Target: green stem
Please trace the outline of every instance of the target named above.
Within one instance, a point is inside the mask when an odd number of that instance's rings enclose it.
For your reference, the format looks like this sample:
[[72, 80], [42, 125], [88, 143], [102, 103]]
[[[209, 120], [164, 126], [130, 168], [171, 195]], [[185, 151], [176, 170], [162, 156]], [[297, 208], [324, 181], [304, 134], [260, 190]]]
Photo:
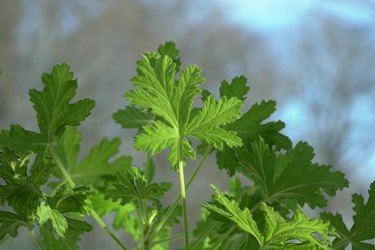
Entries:
[[[97, 214], [92, 208], [90, 213], [92, 216], [97, 222], [102, 229], [115, 241], [122, 250], [128, 250], [104, 222]], [[71, 188], [77, 187], [76, 186], [74, 182], [71, 178], [69, 174], [66, 170], [63, 164], [53, 148], [49, 143], [48, 147], [51, 154], [55, 160], [59, 169], [68, 183]]]
[[150, 159], [150, 152], [149, 150], [146, 154], [145, 165], [144, 174], [146, 179], [148, 183], [151, 183], [151, 176]]
[[122, 243], [115, 235], [105, 223], [101, 218], [101, 217], [97, 215], [97, 213], [93, 210], [91, 210], [91, 214], [96, 221], [97, 221], [99, 225], [118, 245], [122, 250], [128, 250]]
[[43, 249], [42, 244], [41, 242], [35, 234], [34, 230], [30, 229], [29, 228], [29, 232], [33, 241], [38, 247], [38, 248], [42, 250]]
[[[148, 237], [151, 239], [158, 233], [167, 221], [172, 214], [174, 210], [178, 204], [181, 198], [181, 194], [180, 194], [175, 198], [174, 202], [170, 205], [165, 214], [155, 228]], [[189, 179], [186, 185], [185, 190], [187, 190], [191, 185], [204, 163], [212, 149], [212, 146], [208, 146], [204, 152], [194, 171], [192, 175]]]
[[159, 240], [153, 242], [153, 245], [161, 244], [161, 243], [174, 241], [179, 240], [185, 237], [185, 234], [183, 233], [179, 234], [177, 234], [168, 238], [166, 238]]
[[179, 169], [180, 177], [181, 193], [182, 203], [183, 213], [184, 225], [185, 243], [185, 250], [188, 250], [189, 248], [189, 241], [188, 226], [187, 211], [186, 196], [184, 178], [183, 165], [183, 161], [179, 161]]
[[343, 247], [344, 246], [345, 246], [350, 243], [350, 238], [343, 236], [345, 237], [340, 236], [343, 237], [339, 239], [336, 244], [333, 245], [334, 249], [338, 249]]
[[145, 224], [147, 221], [146, 214], [144, 209], [144, 205], [142, 200], [138, 199], [138, 204], [140, 209], [138, 210], [137, 211], [137, 216], [139, 219], [140, 227], [142, 231], [142, 249], [144, 250], [148, 249], [146, 247], [145, 228]]
[[218, 223], [216, 222], [212, 222], [208, 227], [204, 229], [204, 231], [199, 234], [196, 238], [196, 239], [191, 245], [191, 250], [195, 249], [196, 245], [206, 238], [213, 229]]
[[[186, 185], [186, 189], [188, 189], [197, 175], [206, 159], [213, 148], [212, 146], [207, 146], [202, 156], [193, 173], [189, 179]], [[177, 198], [180, 199], [180, 198], [181, 197]]]

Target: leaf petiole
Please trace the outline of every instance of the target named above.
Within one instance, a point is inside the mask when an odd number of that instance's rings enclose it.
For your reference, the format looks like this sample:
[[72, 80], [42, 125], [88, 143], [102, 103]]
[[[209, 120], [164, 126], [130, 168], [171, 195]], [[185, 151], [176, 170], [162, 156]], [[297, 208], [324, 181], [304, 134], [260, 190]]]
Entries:
[[[179, 194], [175, 199], [173, 203], [170, 205], [165, 214], [157, 225], [155, 229], [156, 230], [153, 230], [149, 236], [145, 236], [148, 237], [152, 239], [161, 229], [167, 221], [172, 214], [174, 210], [178, 204], [181, 198], [181, 194]], [[186, 184], [185, 189], [186, 190], [190, 187], [193, 181], [199, 172], [205, 161], [213, 148], [213, 146], [207, 146], [204, 152], [193, 173]]]
[[[122, 250], [128, 250], [123, 244], [115, 235], [100, 217], [92, 208], [90, 212], [92, 216], [97, 222], [100, 227], [115, 241]], [[56, 153], [53, 147], [49, 144], [48, 143], [48, 148], [52, 156], [56, 162], [59, 169], [68, 183], [71, 188], [77, 187], [76, 186], [74, 182], [71, 178], [69, 174], [66, 170], [62, 162]]]

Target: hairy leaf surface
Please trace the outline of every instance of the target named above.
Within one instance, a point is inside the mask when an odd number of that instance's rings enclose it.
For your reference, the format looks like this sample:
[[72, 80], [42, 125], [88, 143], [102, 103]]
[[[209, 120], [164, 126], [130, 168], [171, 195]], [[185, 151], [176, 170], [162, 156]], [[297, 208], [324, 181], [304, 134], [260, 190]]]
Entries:
[[142, 109], [146, 109], [150, 111], [161, 119], [143, 127], [144, 131], [138, 134], [135, 139], [135, 148], [144, 151], [152, 150], [153, 154], [159, 153], [167, 147], [171, 147], [169, 160], [176, 166], [177, 160], [177, 151], [181, 144], [182, 158], [183, 162], [187, 156], [195, 159], [195, 154], [190, 143], [187, 139], [187, 136], [192, 136], [200, 140], [203, 140], [217, 148], [222, 149], [225, 143], [231, 147], [242, 145], [240, 139], [232, 132], [225, 131], [219, 127], [232, 121], [241, 115], [240, 109], [242, 105], [241, 101], [235, 97], [221, 99], [217, 102], [213, 97], [205, 101], [201, 109], [192, 109], [192, 104], [194, 99], [201, 91], [198, 86], [203, 83], [204, 79], [200, 76], [200, 69], [196, 66], [189, 66], [181, 72], [180, 78], [176, 81], [176, 65], [173, 60], [166, 54], [145, 52], [142, 60], [137, 61], [137, 69], [138, 75], [131, 79], [131, 83], [138, 88], [129, 91], [125, 94], [125, 98], [129, 100], [133, 105], [137, 105]]

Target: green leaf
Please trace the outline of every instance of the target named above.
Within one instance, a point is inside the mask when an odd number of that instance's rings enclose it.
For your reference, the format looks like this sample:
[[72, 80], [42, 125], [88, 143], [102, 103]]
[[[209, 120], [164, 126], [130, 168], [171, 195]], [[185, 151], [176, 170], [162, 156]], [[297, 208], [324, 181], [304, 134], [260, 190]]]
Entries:
[[222, 81], [219, 91], [220, 91], [220, 97], [224, 97], [224, 96], [228, 98], [233, 97], [235, 97], [243, 101], [246, 97], [249, 88], [247, 85], [247, 80], [245, 76], [238, 76], [234, 78], [230, 84], [225, 80]]
[[13, 184], [18, 180], [27, 177], [27, 165], [31, 156], [30, 152], [24, 154], [24, 155], [20, 156], [15, 153], [15, 151], [8, 149], [10, 148], [0, 147], [0, 178], [4, 179], [5, 184], [9, 185]]
[[[300, 208], [289, 221], [285, 220], [279, 213], [275, 212], [273, 208], [268, 206], [264, 203], [260, 203], [260, 209], [263, 211], [265, 219], [265, 225], [264, 232], [260, 231], [256, 222], [253, 218], [252, 214], [248, 208], [241, 209], [235, 201], [228, 198], [221, 192], [216, 187], [212, 186], [215, 192], [214, 200], [220, 204], [220, 207], [216, 205], [207, 203], [203, 206], [209, 210], [232, 221], [243, 231], [255, 237], [259, 244], [261, 249], [330, 249], [331, 242], [330, 237], [336, 235], [334, 230], [331, 228], [329, 223], [325, 223], [317, 219], [309, 220]], [[249, 244], [254, 245], [250, 240]], [[320, 237], [315, 236], [319, 233]], [[294, 243], [295, 239], [299, 242]]]
[[94, 100], [88, 99], [82, 99], [74, 103], [70, 103], [72, 98], [76, 95], [77, 81], [73, 79], [73, 74], [70, 70], [68, 64], [62, 64], [53, 66], [51, 75], [46, 73], [42, 75], [42, 79], [44, 86], [42, 91], [31, 89], [29, 92], [30, 99], [37, 114], [37, 120], [40, 131], [40, 133], [26, 130], [19, 125], [12, 125], [9, 130], [2, 130], [0, 134], [0, 144], [15, 150], [19, 154], [23, 154], [30, 149], [36, 153], [43, 154], [42, 157], [46, 157], [47, 148], [48, 144], [52, 141], [53, 137], [61, 133], [66, 125], [78, 126], [91, 112], [95, 104]]
[[111, 140], [105, 138], [101, 140], [99, 144], [93, 147], [83, 159], [79, 161], [78, 159], [80, 148], [80, 143], [82, 136], [74, 127], [67, 126], [64, 132], [56, 141], [56, 150], [57, 154], [62, 161], [64, 166], [67, 166], [67, 172], [76, 184], [83, 185], [89, 184], [98, 187], [103, 185], [102, 178], [106, 175], [115, 175], [117, 171], [127, 169], [131, 167], [132, 158], [123, 156], [115, 159], [114, 161], [109, 161], [119, 152], [119, 148], [121, 143], [120, 139], [116, 138]]
[[[253, 181], [259, 186], [264, 198], [269, 203], [276, 202], [282, 202], [286, 199], [295, 199], [301, 207], [306, 203], [313, 208], [316, 206], [321, 207], [326, 206], [327, 201], [323, 193], [325, 193], [331, 196], [335, 195], [336, 191], [348, 186], [348, 182], [344, 177], [344, 173], [337, 171], [331, 171], [331, 166], [321, 165], [312, 162], [314, 155], [312, 147], [303, 142], [298, 143], [294, 148], [287, 151], [283, 154], [271, 149], [261, 137], [257, 141], [252, 143], [249, 148], [245, 148], [240, 151], [239, 157], [241, 164], [239, 171]], [[286, 206], [289, 204], [284, 202]]]
[[[260, 136], [262, 136], [267, 144], [274, 146], [278, 149], [289, 149], [292, 144], [288, 137], [279, 132], [286, 126], [282, 121], [272, 122], [263, 122], [269, 118], [276, 109], [276, 101], [263, 101], [260, 103], [256, 103], [239, 119], [225, 126], [226, 129], [236, 132], [237, 136], [241, 138], [243, 144], [248, 144], [254, 141]], [[224, 80], [221, 85], [220, 90], [220, 97], [235, 97], [244, 100], [249, 89], [246, 85], [246, 78], [242, 76], [233, 79], [230, 85]], [[217, 152], [217, 164], [220, 169], [227, 169], [228, 175], [233, 176], [239, 165], [235, 150], [228, 147], [224, 146], [223, 150]]]
[[42, 250], [52, 250], [50, 249], [57, 250], [75, 250], [79, 248], [77, 244], [82, 233], [92, 231], [92, 226], [87, 223], [83, 221], [75, 220], [66, 218], [68, 227], [63, 238], [56, 237], [53, 231], [53, 226], [49, 223], [45, 224], [40, 227], [40, 233], [42, 237], [42, 241], [41, 242], [42, 246]]
[[375, 181], [370, 185], [369, 196], [366, 204], [362, 195], [358, 194], [353, 194], [352, 199], [354, 204], [354, 208], [355, 213], [353, 217], [354, 223], [350, 229], [348, 229], [343, 221], [341, 214], [337, 213], [334, 215], [331, 213], [322, 213], [321, 218], [326, 221], [330, 221], [330, 222], [336, 229], [340, 237], [335, 240], [333, 245], [334, 249], [345, 249], [350, 243], [353, 250], [367, 250], [375, 249], [374, 244], [363, 242], [369, 240], [375, 240], [375, 226], [373, 222], [375, 221]]
[[233, 133], [224, 130], [219, 127], [233, 121], [241, 115], [240, 109], [243, 103], [236, 98], [224, 98], [217, 103], [213, 97], [204, 102], [203, 108], [192, 110], [192, 104], [195, 97], [201, 92], [199, 85], [205, 81], [200, 75], [200, 69], [196, 66], [189, 66], [182, 71], [179, 79], [175, 81], [176, 73], [176, 65], [171, 57], [166, 54], [152, 53], [147, 52], [143, 55], [143, 59], [137, 62], [137, 69], [138, 75], [131, 79], [132, 84], [137, 88], [126, 93], [125, 98], [129, 100], [133, 105], [137, 105], [142, 109], [148, 110], [161, 119], [143, 127], [143, 131], [135, 137], [135, 149], [147, 151], [152, 150], [153, 154], [159, 153], [167, 147], [171, 147], [169, 159], [175, 167], [177, 160], [177, 152], [180, 146], [182, 150], [181, 160], [184, 162], [186, 157], [195, 158], [195, 153], [187, 137], [192, 136], [205, 141], [220, 149], [226, 142], [231, 146], [237, 146], [241, 145], [241, 140]]
[[[286, 221], [279, 213], [275, 212], [273, 208], [268, 206], [264, 203], [261, 203], [260, 209], [265, 213], [265, 218], [264, 243], [265, 249], [271, 248], [270, 249], [277, 247], [277, 249], [330, 249], [331, 243], [330, 236], [336, 236], [335, 230], [329, 224], [317, 219], [313, 219], [309, 220], [301, 209], [298, 209], [290, 220]], [[288, 241], [295, 240], [300, 241], [296, 244]], [[321, 240], [315, 235], [317, 232], [320, 236]]]
[[66, 184], [62, 184], [53, 196], [46, 196], [48, 205], [62, 213], [75, 212], [82, 214], [80, 215], [84, 215], [89, 214], [92, 208], [91, 205], [91, 201], [90, 201], [89, 196], [94, 190], [89, 186], [82, 186], [70, 188]]
[[14, 150], [21, 155], [25, 153], [30, 150], [34, 152], [42, 152], [46, 149], [47, 142], [43, 136], [38, 133], [31, 131], [25, 130], [19, 125], [11, 125], [9, 130], [2, 130], [0, 134], [0, 144], [4, 146]]
[[178, 73], [181, 63], [179, 56], [178, 58], [179, 52], [179, 51], [176, 47], [174, 42], [170, 41], [169, 41], [164, 44], [165, 45], [160, 45], [157, 50], [158, 53], [163, 56], [167, 55], [168, 57], [172, 58], [174, 64], [176, 64], [176, 70]]
[[202, 109], [192, 113], [185, 132], [211, 145], [220, 150], [222, 150], [224, 143], [231, 147], [237, 147], [242, 145], [241, 139], [235, 135], [235, 133], [227, 131], [219, 127], [220, 125], [224, 125], [230, 122], [235, 118], [241, 115], [240, 109], [242, 106], [242, 102], [235, 98], [226, 99], [225, 97], [216, 102], [215, 98], [211, 96], [206, 100]]
[[137, 135], [136, 140], [134, 144], [135, 149], [139, 150], [150, 151], [151, 149], [152, 154], [156, 154], [160, 152], [177, 141], [179, 136], [178, 131], [171, 127], [159, 121], [155, 121], [152, 126], [144, 126], [144, 132]]
[[70, 222], [79, 227], [86, 223], [74, 220], [68, 217], [68, 215], [71, 216], [75, 213], [78, 213], [80, 215], [85, 215], [91, 212], [92, 208], [91, 203], [89, 196], [92, 192], [92, 188], [89, 186], [84, 186], [72, 188], [67, 187], [69, 186], [65, 184], [59, 187], [59, 188], [53, 196], [45, 196], [46, 202], [41, 202], [36, 212], [37, 221], [41, 225], [45, 224], [49, 220], [58, 237], [61, 238], [65, 237], [67, 230], [69, 227], [69, 222]]
[[50, 220], [52, 224], [53, 228], [58, 236], [59, 237], [64, 237], [64, 234], [67, 228], [68, 228], [68, 224], [65, 218], [62, 213], [61, 213], [57, 210], [52, 208], [47, 204], [43, 202], [42, 202], [38, 208], [36, 213], [38, 222], [41, 226], [45, 223]]
[[138, 206], [140, 202], [145, 201], [151, 201], [158, 208], [163, 207], [160, 200], [164, 195], [171, 187], [171, 183], [158, 183], [154, 182], [149, 184], [146, 179], [143, 173], [138, 169], [133, 167], [131, 171], [120, 171], [117, 176], [118, 180], [119, 181], [114, 184], [114, 188], [107, 191], [106, 197], [113, 199], [114, 201], [119, 200], [121, 201], [121, 204], [125, 204], [133, 202]]
[[96, 192], [91, 197], [92, 204], [95, 211], [102, 217], [112, 212], [115, 214], [112, 225], [114, 229], [122, 229], [129, 233], [133, 236], [133, 240], [138, 241], [142, 238], [142, 232], [140, 229], [139, 220], [137, 216], [136, 217], [137, 211], [137, 207], [132, 203], [128, 203], [122, 206], [120, 201], [114, 201], [111, 199], [106, 199], [104, 195], [100, 193]]
[[244, 231], [252, 235], [256, 238], [258, 242], [263, 242], [263, 237], [260, 232], [256, 223], [252, 217], [250, 210], [246, 208], [242, 210], [234, 200], [230, 200], [221, 192], [213, 185], [211, 185], [215, 192], [214, 200], [220, 203], [224, 208], [219, 207], [213, 204], [205, 203], [203, 206], [209, 210], [231, 220], [236, 223], [236, 225]]
[[13, 212], [4, 211], [0, 211], [0, 241], [2, 241], [7, 234], [8, 234], [13, 237], [17, 237], [17, 231], [20, 226], [24, 226], [27, 227], [27, 220], [21, 216], [17, 214], [11, 213]]
[[72, 72], [70, 72], [70, 67], [66, 64], [60, 64], [53, 67], [51, 74], [46, 73], [42, 75], [42, 80], [44, 87], [42, 91], [40, 91], [33, 89], [29, 91], [30, 100], [33, 104], [33, 106], [37, 113], [37, 119], [41, 134], [49, 141], [56, 133], [61, 131], [66, 125], [78, 126], [91, 112], [95, 104], [94, 100], [88, 99], [84, 99], [80, 100], [75, 103], [70, 103], [72, 98], [75, 96], [77, 87], [77, 81], [75, 80]]
[[236, 131], [238, 135], [244, 142], [249, 143], [255, 140], [260, 136], [264, 138], [265, 142], [270, 145], [275, 145], [277, 149], [288, 149], [292, 146], [290, 139], [284, 135], [279, 132], [285, 127], [284, 123], [280, 121], [274, 122], [268, 122], [263, 124], [264, 120], [268, 119], [272, 113], [276, 110], [276, 101], [262, 101], [261, 103], [257, 103], [252, 106], [241, 118], [236, 121], [232, 123], [227, 125], [226, 128], [233, 131]]
[[32, 214], [39, 204], [41, 198], [43, 198], [43, 195], [40, 189], [41, 182], [39, 182], [39, 179], [32, 175], [30, 178], [27, 173], [27, 165], [31, 156], [30, 151], [21, 156], [15, 153], [15, 151], [0, 147], [0, 155], [1, 159], [0, 164], [0, 177], [4, 182], [5, 185], [0, 185], [1, 189], [1, 195], [0, 199], [2, 204], [6, 203], [14, 209], [19, 214], [25, 216]]
[[128, 106], [124, 109], [120, 110], [113, 114], [113, 119], [118, 123], [124, 128], [137, 128], [139, 129], [147, 125], [153, 121], [155, 117], [151, 114], [147, 112], [143, 112], [137, 108], [135, 107]]

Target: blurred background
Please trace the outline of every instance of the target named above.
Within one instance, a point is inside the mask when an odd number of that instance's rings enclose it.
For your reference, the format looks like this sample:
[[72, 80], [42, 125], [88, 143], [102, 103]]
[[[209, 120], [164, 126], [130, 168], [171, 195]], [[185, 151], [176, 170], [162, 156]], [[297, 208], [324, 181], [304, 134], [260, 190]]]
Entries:
[[[347, 224], [351, 224], [351, 192], [361, 192], [367, 199], [367, 190], [375, 175], [375, 0], [324, 0], [285, 1], [269, 0], [208, 0], [204, 1], [160, 0], [109, 1], [91, 0], [54, 1], [48, 0], [1, 0], [0, 5], [0, 89], [0, 129], [8, 128], [10, 124], [20, 123], [27, 129], [36, 129], [35, 116], [28, 99], [28, 88], [41, 88], [40, 76], [42, 72], [49, 72], [54, 64], [67, 62], [78, 79], [78, 98], [87, 97], [95, 99], [97, 103], [92, 116], [83, 123], [80, 129], [85, 135], [83, 153], [103, 137], [121, 137], [123, 141], [122, 154], [133, 155], [135, 164], [141, 166], [145, 154], [132, 150], [134, 130], [124, 130], [110, 118], [113, 112], [127, 104], [122, 95], [131, 87], [129, 80], [135, 73], [135, 62], [144, 50], [155, 50], [160, 44], [170, 40], [175, 41], [180, 52], [183, 65], [198, 64], [207, 80], [205, 87], [217, 94], [220, 82], [224, 79], [231, 80], [234, 76], [243, 74], [247, 77], [251, 88], [247, 98], [247, 108], [252, 104], [263, 99], [275, 99], [278, 103], [278, 109], [271, 119], [282, 119], [288, 125], [284, 131], [295, 143], [300, 140], [308, 141], [316, 149], [316, 161], [333, 165], [335, 169], [345, 172], [351, 184], [350, 188], [339, 193], [329, 204], [329, 210], [345, 212]], [[209, 182], [226, 189], [228, 182], [225, 171], [216, 170], [213, 156], [188, 193], [188, 204], [192, 219], [191, 227], [198, 218], [201, 204], [210, 197]], [[117, 249], [99, 228], [83, 237], [81, 243], [82, 249]], [[0, 249], [35, 249], [34, 245], [26, 231], [19, 230], [19, 238], [7, 240]], [[157, 158], [159, 180], [178, 182], [178, 177], [167, 165], [167, 161], [161, 156]], [[166, 202], [179, 192], [178, 184], [168, 195]]]

